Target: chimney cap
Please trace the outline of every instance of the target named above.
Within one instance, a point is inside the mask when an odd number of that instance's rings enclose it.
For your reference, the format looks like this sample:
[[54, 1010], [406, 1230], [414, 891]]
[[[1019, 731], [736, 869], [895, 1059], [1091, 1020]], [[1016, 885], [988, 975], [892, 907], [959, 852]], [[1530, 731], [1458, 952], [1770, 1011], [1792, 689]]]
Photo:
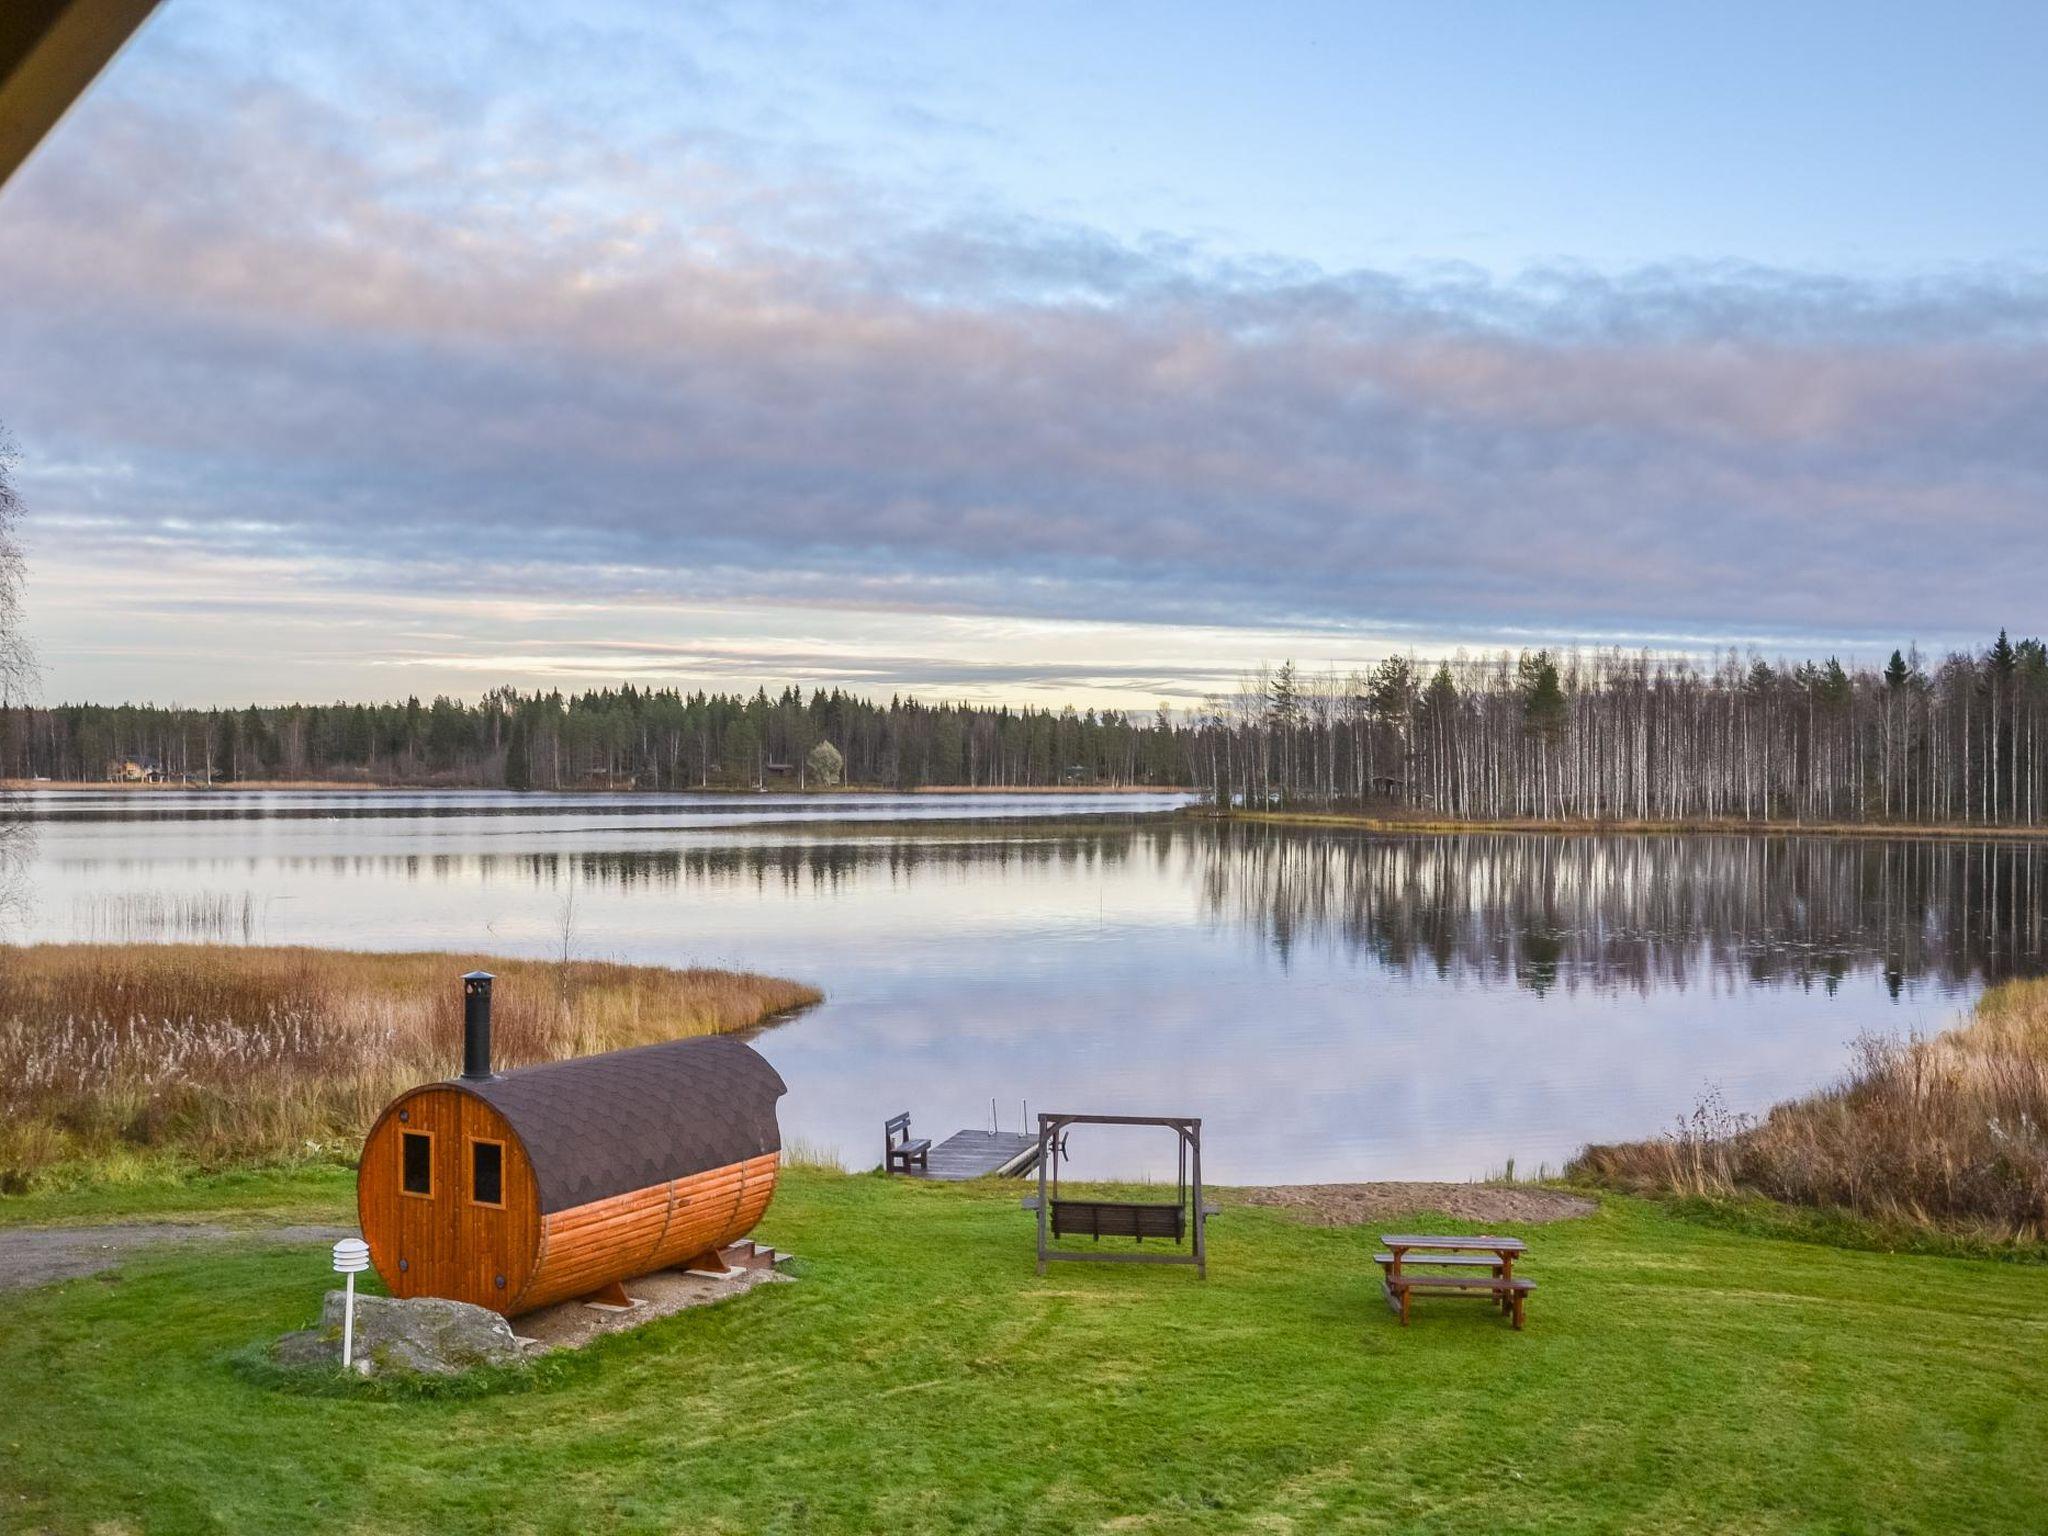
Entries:
[[489, 981], [494, 979], [493, 973], [481, 970], [476, 970], [464, 974], [461, 979], [465, 981]]

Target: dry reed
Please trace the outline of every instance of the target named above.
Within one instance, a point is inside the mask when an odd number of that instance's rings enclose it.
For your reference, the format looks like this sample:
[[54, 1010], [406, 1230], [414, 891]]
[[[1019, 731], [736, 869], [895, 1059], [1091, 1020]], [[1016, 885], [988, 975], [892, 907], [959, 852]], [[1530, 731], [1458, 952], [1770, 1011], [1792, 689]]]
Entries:
[[847, 1172], [844, 1159], [837, 1147], [800, 1138], [794, 1138], [784, 1143], [781, 1155], [782, 1166], [838, 1173]]
[[73, 904], [72, 934], [77, 940], [95, 944], [126, 944], [174, 941], [190, 943], [253, 943], [256, 937], [257, 911], [254, 893], [149, 890], [98, 894], [76, 898]]
[[19, 1190], [63, 1164], [100, 1168], [168, 1163], [207, 1168], [309, 1157], [352, 1157], [372, 1117], [400, 1090], [457, 1070], [461, 1037], [460, 973], [480, 965], [495, 972], [494, 1052], [506, 1067], [678, 1037], [739, 1030], [820, 999], [818, 991], [794, 982], [717, 970], [641, 967], [586, 961], [550, 962], [430, 953], [380, 954], [293, 948], [82, 944], [0, 948], [0, 1190]]
[[1635, 1192], [1722, 1196], [1751, 1192], [1793, 1204], [1847, 1210], [1872, 1219], [2003, 1241], [2038, 1241], [2048, 1234], [2048, 980], [2009, 981], [1985, 993], [1970, 1021], [1932, 1038], [1865, 1037], [1857, 1042], [1852, 1067], [1840, 1084], [1775, 1108], [1759, 1121], [1728, 1115], [1712, 1097], [1661, 1140], [1586, 1147], [1566, 1170], [1568, 1177]]

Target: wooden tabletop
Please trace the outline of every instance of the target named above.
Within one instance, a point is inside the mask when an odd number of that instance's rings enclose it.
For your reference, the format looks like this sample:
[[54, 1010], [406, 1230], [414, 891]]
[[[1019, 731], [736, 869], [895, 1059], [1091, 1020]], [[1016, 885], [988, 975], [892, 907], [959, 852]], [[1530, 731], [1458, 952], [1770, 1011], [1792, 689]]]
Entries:
[[1489, 1236], [1383, 1235], [1379, 1241], [1390, 1250], [1419, 1249], [1433, 1249], [1450, 1251], [1475, 1250], [1502, 1253], [1520, 1253], [1526, 1251], [1526, 1244], [1520, 1239]]

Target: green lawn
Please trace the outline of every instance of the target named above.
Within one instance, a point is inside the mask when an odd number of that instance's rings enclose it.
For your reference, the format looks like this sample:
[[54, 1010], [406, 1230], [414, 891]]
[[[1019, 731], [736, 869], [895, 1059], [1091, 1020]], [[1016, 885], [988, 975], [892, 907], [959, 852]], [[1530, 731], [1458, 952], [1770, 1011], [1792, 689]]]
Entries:
[[0, 1230], [20, 1226], [192, 1220], [231, 1225], [277, 1225], [293, 1223], [352, 1223], [355, 1219], [355, 1176], [353, 1168], [314, 1162], [296, 1169], [260, 1168], [177, 1177], [146, 1167], [132, 1181], [40, 1186], [30, 1195], [0, 1198]]
[[[238, 1350], [310, 1319], [326, 1280], [322, 1251], [155, 1252], [108, 1276], [0, 1299], [0, 1530], [307, 1532], [1544, 1531], [2014, 1531], [2039, 1528], [2048, 1495], [2048, 1267], [1857, 1252], [1721, 1230], [1623, 1199], [1582, 1220], [1526, 1230], [1538, 1292], [1519, 1336], [1478, 1303], [1422, 1300], [1404, 1333], [1378, 1300], [1369, 1262], [1377, 1230], [1306, 1227], [1281, 1211], [1232, 1205], [1213, 1224], [1210, 1280], [1177, 1269], [1072, 1265], [1037, 1278], [1017, 1186], [944, 1188], [793, 1171], [761, 1232], [800, 1255], [800, 1282], [657, 1323], [551, 1367], [528, 1390], [416, 1399], [284, 1390], [235, 1363]], [[300, 1186], [243, 1192], [250, 1207], [345, 1218], [346, 1181], [310, 1174]]]

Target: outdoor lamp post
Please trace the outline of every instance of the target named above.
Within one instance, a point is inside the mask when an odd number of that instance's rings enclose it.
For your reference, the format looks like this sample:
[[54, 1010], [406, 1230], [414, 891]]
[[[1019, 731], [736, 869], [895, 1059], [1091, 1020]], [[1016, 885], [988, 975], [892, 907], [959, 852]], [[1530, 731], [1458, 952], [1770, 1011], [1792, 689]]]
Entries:
[[346, 1297], [344, 1317], [343, 1365], [346, 1370], [352, 1366], [353, 1312], [355, 1275], [370, 1268], [370, 1253], [367, 1243], [359, 1238], [345, 1238], [335, 1243], [332, 1251], [333, 1269], [346, 1277]]

